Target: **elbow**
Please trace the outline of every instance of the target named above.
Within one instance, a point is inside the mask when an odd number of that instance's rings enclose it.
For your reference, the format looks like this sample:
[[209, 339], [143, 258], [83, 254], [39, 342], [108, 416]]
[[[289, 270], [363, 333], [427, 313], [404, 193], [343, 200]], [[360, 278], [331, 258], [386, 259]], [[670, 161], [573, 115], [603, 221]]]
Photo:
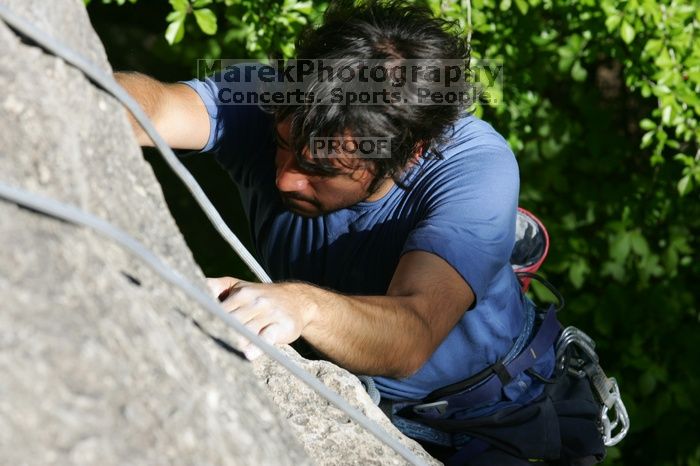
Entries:
[[425, 350], [422, 348], [414, 348], [409, 354], [405, 354], [401, 360], [396, 362], [394, 370], [390, 377], [400, 379], [408, 378], [414, 375], [422, 368], [432, 355], [432, 352]]
[[140, 147], [154, 147], [155, 144], [145, 131], [132, 115], [129, 112], [129, 118], [133, 133]]
[[434, 353], [438, 345], [436, 344], [430, 323], [419, 317], [417, 320], [421, 325], [413, 331], [413, 338], [402, 341], [405, 346], [403, 351], [396, 351], [394, 361], [395, 375], [391, 377], [404, 379], [410, 377], [416, 374], [428, 361]]
[[417, 373], [421, 366], [411, 365], [405, 365], [396, 369], [393, 373], [388, 376], [396, 379], [405, 379], [411, 377]]

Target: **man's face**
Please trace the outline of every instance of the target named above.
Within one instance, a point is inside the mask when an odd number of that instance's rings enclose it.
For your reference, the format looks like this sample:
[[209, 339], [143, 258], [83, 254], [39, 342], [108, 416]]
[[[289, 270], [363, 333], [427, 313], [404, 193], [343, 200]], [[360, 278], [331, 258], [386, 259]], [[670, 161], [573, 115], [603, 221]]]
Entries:
[[[315, 217], [353, 205], [372, 197], [367, 190], [375, 175], [366, 167], [359, 167], [354, 169], [343, 167], [339, 160], [335, 163], [344, 171], [334, 176], [322, 176], [305, 171], [299, 167], [295, 156], [288, 145], [290, 130], [290, 124], [288, 120], [277, 125], [277, 130], [279, 137], [275, 159], [276, 171], [276, 185], [279, 191], [283, 202], [289, 210], [305, 217]], [[307, 147], [304, 155], [311, 159], [311, 154]], [[381, 187], [376, 194], [385, 191]]]

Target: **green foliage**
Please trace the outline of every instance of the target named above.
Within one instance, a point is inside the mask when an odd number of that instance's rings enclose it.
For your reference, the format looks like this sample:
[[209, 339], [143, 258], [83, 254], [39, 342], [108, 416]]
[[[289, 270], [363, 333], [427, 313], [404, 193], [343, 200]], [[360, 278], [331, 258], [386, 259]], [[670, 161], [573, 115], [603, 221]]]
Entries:
[[[504, 61], [503, 105], [483, 108], [478, 112], [505, 135], [518, 156], [522, 175], [521, 202], [543, 217], [553, 238], [552, 250], [544, 269], [551, 281], [560, 284], [568, 303], [567, 318], [596, 337], [608, 372], [619, 378], [632, 418], [632, 434], [608, 460], [609, 464], [684, 464], [697, 457], [699, 443], [691, 428], [700, 412], [700, 406], [691, 394], [699, 393], [700, 377], [691, 369], [698, 366], [698, 352], [692, 344], [699, 334], [697, 292], [693, 292], [700, 273], [697, 257], [700, 216], [698, 176], [700, 164], [700, 132], [698, 128], [700, 84], [700, 16], [692, 2], [620, 1], [531, 1], [502, 15], [503, 2], [473, 1], [473, 46], [475, 55]], [[440, 2], [431, 6], [439, 13]]]
[[[288, 0], [279, 1], [273, 0], [168, 0], [172, 10], [166, 17], [167, 25], [164, 36], [170, 45], [179, 44], [188, 33], [193, 41], [200, 40], [202, 35], [212, 36], [204, 55], [198, 58], [217, 57], [223, 54], [228, 58], [259, 58], [271, 56], [292, 57], [294, 52], [293, 42], [301, 29], [309, 24], [318, 22], [328, 2], [320, 2]], [[114, 3], [122, 5], [128, 2], [136, 4], [137, 0], [101, 0], [105, 4]], [[196, 51], [202, 51], [201, 47], [196, 47]], [[92, 0], [84, 0], [87, 5]], [[239, 56], [231, 56], [232, 51]]]
[[[700, 464], [700, 445], [695, 431], [700, 409], [696, 395], [700, 393], [700, 353], [696, 348], [700, 325], [698, 306], [700, 206], [700, 12], [696, 0], [477, 0], [456, 2], [423, 0], [436, 14], [458, 22], [471, 36], [473, 57], [503, 62], [504, 83], [488, 90], [498, 105], [477, 107], [473, 111], [494, 125], [509, 141], [521, 165], [521, 203], [543, 218], [552, 235], [552, 250], [543, 270], [568, 298], [564, 320], [582, 327], [596, 339], [607, 371], [618, 378], [632, 418], [632, 431], [621, 447], [610, 451], [607, 464]], [[160, 31], [173, 48], [154, 46], [151, 53], [193, 71], [195, 58], [293, 57], [295, 37], [304, 26], [318, 23], [327, 1], [261, 0], [170, 0], [171, 11], [149, 21], [167, 20]], [[542, 298], [546, 294], [533, 284], [533, 293]]]

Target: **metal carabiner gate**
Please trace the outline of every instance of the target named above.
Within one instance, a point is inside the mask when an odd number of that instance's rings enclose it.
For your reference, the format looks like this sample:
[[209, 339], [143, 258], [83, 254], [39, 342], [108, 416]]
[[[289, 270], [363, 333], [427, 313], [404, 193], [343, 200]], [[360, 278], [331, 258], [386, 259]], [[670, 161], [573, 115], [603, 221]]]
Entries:
[[566, 371], [579, 378], [588, 377], [594, 392], [601, 403], [600, 420], [600, 428], [604, 443], [608, 447], [614, 446], [625, 437], [629, 429], [629, 417], [621, 397], [619, 387], [615, 378], [606, 376], [599, 362], [599, 358], [595, 350], [595, 341], [577, 327], [569, 326], [563, 330], [556, 344], [556, 362], [558, 371], [562, 373]]

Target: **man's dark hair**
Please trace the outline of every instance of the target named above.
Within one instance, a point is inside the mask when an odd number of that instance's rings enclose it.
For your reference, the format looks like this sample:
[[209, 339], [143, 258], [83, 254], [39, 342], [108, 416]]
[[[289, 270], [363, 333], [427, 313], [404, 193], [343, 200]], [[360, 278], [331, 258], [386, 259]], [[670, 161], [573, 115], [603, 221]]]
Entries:
[[[389, 68], [400, 64], [405, 60], [425, 60], [437, 65], [442, 60], [461, 60], [462, 79], [449, 89], [458, 91], [467, 89], [468, 45], [454, 23], [435, 17], [427, 7], [407, 4], [402, 1], [369, 1], [356, 6], [352, 0], [333, 1], [325, 13], [323, 23], [320, 27], [308, 29], [299, 36], [296, 45], [297, 56], [301, 59], [326, 59], [357, 68], [368, 60]], [[316, 158], [309, 160], [303, 156], [304, 149], [314, 137], [336, 137], [348, 131], [355, 137], [389, 137], [391, 142], [391, 157], [371, 159], [370, 168], [375, 176], [368, 190], [374, 192], [383, 178], [390, 176], [400, 187], [407, 188], [400, 181], [400, 175], [414, 154], [422, 148], [423, 158], [429, 150], [433, 157], [441, 158], [438, 147], [442, 142], [443, 133], [459, 116], [465, 105], [445, 104], [409, 104], [354, 105], [346, 104], [313, 104], [280, 106], [273, 109], [276, 123], [291, 118], [291, 129], [289, 143], [301, 168], [313, 173], [332, 176], [341, 170], [328, 159]], [[313, 82], [315, 94], [327, 94], [338, 84], [327, 82]], [[444, 89], [444, 83], [424, 82], [420, 85], [430, 92]]]

